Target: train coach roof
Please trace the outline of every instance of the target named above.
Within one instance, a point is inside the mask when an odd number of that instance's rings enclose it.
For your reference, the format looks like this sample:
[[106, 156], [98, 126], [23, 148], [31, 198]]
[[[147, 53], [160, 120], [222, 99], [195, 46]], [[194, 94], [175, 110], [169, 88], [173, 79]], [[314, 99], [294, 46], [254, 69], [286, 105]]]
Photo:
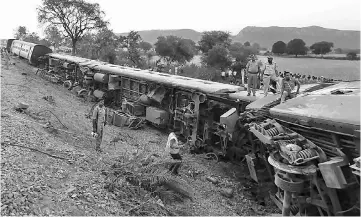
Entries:
[[98, 69], [104, 72], [112, 73], [118, 75], [123, 76], [160, 83], [171, 86], [185, 89], [198, 91], [209, 94], [219, 94], [235, 92], [240, 91], [245, 89], [238, 86], [209, 81], [181, 76], [162, 73], [146, 70], [137, 69], [115, 65], [109, 64], [105, 65], [100, 65], [93, 68]]
[[56, 53], [51, 53], [47, 54], [47, 55], [53, 58], [55, 58], [78, 64], [86, 62], [88, 62], [91, 60], [83, 58], [74, 56], [58, 54]]
[[73, 62], [77, 64], [99, 70], [105, 73], [109, 73], [117, 75], [122, 76], [144, 80], [152, 82], [160, 83], [171, 86], [176, 87], [203, 92], [203, 93], [214, 94], [232, 93], [244, 90], [244, 88], [238, 86], [209, 81], [198, 79], [181, 76], [174, 75], [146, 70], [144, 70], [111, 64], [99, 61], [90, 60], [84, 58], [66, 55], [51, 53], [53, 54], [48, 54], [50, 57], [64, 60], [69, 62]]
[[[261, 93], [260, 91], [261, 96], [256, 100], [255, 100], [251, 103], [247, 105], [246, 110], [257, 110], [261, 109], [266, 106], [274, 102], [279, 98], [280, 98], [280, 94], [268, 94], [267, 98], [266, 96], [265, 98], [263, 94], [263, 89]], [[305, 84], [301, 85], [300, 89], [300, 93], [306, 92], [311, 89], [321, 85], [322, 84]], [[236, 95], [240, 95], [240, 93], [235, 93], [237, 94], [232, 94], [236, 97], [239, 97]]]
[[342, 82], [307, 94], [307, 95], [288, 100], [284, 103], [274, 107], [275, 108], [270, 109], [270, 113], [281, 118], [294, 117], [306, 120], [303, 121], [309, 122], [315, 120], [329, 121], [330, 123], [337, 124], [347, 124], [360, 127], [360, 81], [355, 82]]
[[33, 43], [28, 42], [19, 40], [13, 40], [13, 44], [15, 42], [27, 45], [31, 47], [39, 46], [49, 48], [47, 46]]

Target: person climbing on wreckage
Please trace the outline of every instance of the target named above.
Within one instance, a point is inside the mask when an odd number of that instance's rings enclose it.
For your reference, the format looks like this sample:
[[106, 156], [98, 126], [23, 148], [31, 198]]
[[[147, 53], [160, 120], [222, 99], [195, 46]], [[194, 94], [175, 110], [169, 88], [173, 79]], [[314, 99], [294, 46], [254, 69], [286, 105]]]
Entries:
[[101, 152], [102, 152], [101, 148], [100, 148], [102, 141], [103, 135], [103, 131], [104, 127], [106, 124], [106, 118], [107, 110], [105, 106], [104, 105], [104, 98], [102, 98], [99, 102], [97, 106], [94, 108], [92, 118], [93, 125], [93, 129], [92, 136], [96, 138], [96, 151]]
[[[281, 93], [280, 100], [281, 98], [281, 103], [284, 103], [287, 98], [294, 98], [298, 93], [299, 95], [300, 83], [297, 79], [292, 79], [290, 72], [286, 71], [284, 73], [284, 79], [282, 79], [281, 84]], [[296, 93], [290, 93], [292, 92], [297, 84], [297, 89]]]

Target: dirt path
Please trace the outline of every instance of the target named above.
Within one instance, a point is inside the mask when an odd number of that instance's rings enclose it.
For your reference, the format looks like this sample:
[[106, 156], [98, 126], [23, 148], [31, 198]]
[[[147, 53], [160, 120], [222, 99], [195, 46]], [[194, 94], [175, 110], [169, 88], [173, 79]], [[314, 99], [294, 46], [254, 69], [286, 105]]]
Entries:
[[[162, 153], [167, 139], [167, 134], [148, 127], [137, 131], [111, 126], [106, 127], [102, 146], [104, 153], [98, 154], [94, 151], [95, 141], [90, 137], [91, 123], [85, 116], [89, 111], [92, 105], [77, 97], [59, 85], [53, 84], [40, 78], [34, 74], [33, 69], [24, 62], [14, 58], [16, 65], [12, 65], [9, 70], [1, 69], [1, 203], [1, 215], [125, 215], [127, 210], [104, 187], [104, 176], [102, 172], [110, 167], [116, 157], [125, 152], [135, 152], [137, 144], [145, 146], [154, 153]], [[248, 170], [245, 166], [236, 166], [229, 163], [208, 161], [203, 159], [201, 155], [196, 156], [184, 154], [185, 163], [180, 171], [182, 179], [188, 182], [196, 191], [195, 200], [167, 206], [181, 215], [266, 215], [276, 212], [275, 206], [266, 200], [266, 206], [259, 206], [247, 189], [249, 185]], [[226, 186], [235, 188], [234, 197], [230, 199], [220, 195], [219, 191]], [[29, 104], [28, 114], [17, 112], [13, 109], [20, 101]], [[65, 159], [58, 159], [42, 153], [11, 145], [11, 144], [34, 148]], [[208, 175], [217, 176], [221, 180], [220, 184], [215, 185], [205, 180]], [[118, 134], [128, 135], [114, 145], [109, 142]], [[188, 175], [188, 170], [196, 170], [201, 173], [193, 178]], [[52, 96], [55, 102], [51, 103], [42, 98], [46, 96]], [[55, 128], [60, 130], [52, 130], [44, 127], [45, 123], [49, 123]], [[55, 116], [59, 117], [60, 123]]]

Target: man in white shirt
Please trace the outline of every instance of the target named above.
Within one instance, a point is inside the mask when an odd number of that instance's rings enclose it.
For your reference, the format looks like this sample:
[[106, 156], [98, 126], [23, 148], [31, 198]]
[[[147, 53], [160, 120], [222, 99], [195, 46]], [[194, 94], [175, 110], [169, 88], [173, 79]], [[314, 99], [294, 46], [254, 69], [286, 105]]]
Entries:
[[[177, 137], [174, 132], [171, 132], [168, 137], [168, 142], [167, 140], [166, 148], [165, 152], [170, 154], [173, 159], [182, 161], [182, 158], [180, 154], [179, 155], [180, 148], [185, 147], [182, 145], [180, 145], [179, 146]], [[169, 170], [175, 175], [178, 175], [178, 170], [181, 165], [180, 161], [172, 165]]]
[[272, 80], [276, 82], [277, 84], [277, 89], [280, 90], [280, 87], [278, 75], [277, 65], [274, 61], [273, 63], [273, 58], [272, 56], [268, 56], [268, 60], [265, 64], [265, 66], [263, 70], [261, 76], [262, 81], [263, 79], [264, 95], [265, 96], [269, 95], [268, 94], [270, 82]]

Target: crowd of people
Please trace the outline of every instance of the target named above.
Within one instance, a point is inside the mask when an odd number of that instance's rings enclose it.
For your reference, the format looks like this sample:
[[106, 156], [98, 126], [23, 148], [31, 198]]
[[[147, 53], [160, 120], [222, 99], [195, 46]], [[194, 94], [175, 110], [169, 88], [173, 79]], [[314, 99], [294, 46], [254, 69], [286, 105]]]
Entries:
[[[221, 75], [223, 80], [231, 84], [238, 85], [242, 85], [244, 86], [247, 82], [247, 89], [248, 93], [247, 96], [251, 96], [251, 92], [256, 97], [256, 90], [263, 89], [264, 93], [264, 96], [267, 96], [269, 91], [276, 93], [281, 93], [281, 97], [292, 98], [293, 95], [291, 93], [296, 86], [298, 86], [297, 94], [301, 84], [307, 84], [323, 82], [332, 82], [335, 80], [326, 78], [322, 76], [301, 75], [300, 73], [294, 73], [287, 71], [279, 72], [277, 64], [273, 60], [272, 56], [267, 56], [267, 62], [263, 63], [260, 61], [258, 61], [255, 55], [250, 55], [249, 60], [246, 65], [237, 70], [234, 66], [231, 67], [227, 70], [222, 70]], [[284, 103], [284, 99], [280, 101]]]

